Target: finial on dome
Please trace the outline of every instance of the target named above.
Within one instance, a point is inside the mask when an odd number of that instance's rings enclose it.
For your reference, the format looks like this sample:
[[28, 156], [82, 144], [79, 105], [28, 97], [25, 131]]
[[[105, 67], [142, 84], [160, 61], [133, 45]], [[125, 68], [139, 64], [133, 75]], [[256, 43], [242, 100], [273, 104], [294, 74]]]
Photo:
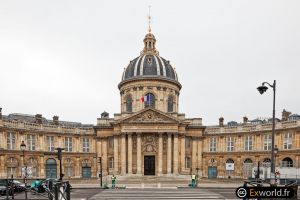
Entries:
[[148, 32], [151, 33], [151, 17], [150, 13], [151, 9], [151, 5], [149, 5], [149, 9], [148, 20]]

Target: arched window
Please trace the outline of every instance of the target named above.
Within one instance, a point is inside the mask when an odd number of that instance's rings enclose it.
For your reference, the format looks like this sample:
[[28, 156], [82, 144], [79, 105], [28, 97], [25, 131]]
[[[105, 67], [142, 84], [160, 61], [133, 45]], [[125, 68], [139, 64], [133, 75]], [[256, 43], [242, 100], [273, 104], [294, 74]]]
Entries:
[[227, 177], [229, 178], [233, 176], [234, 174], [234, 163], [233, 159], [227, 159], [226, 161], [225, 168], [225, 172]]
[[173, 100], [173, 96], [170, 95], [168, 98], [168, 112], [173, 112], [174, 108]]
[[251, 159], [247, 158], [247, 160], [246, 158], [243, 164], [243, 168], [245, 178], [246, 177], [251, 177], [252, 173], [253, 161]]
[[132, 98], [129, 94], [129, 96], [127, 96], [126, 101], [126, 111], [128, 112], [132, 112]]
[[293, 167], [293, 160], [289, 157], [287, 157], [283, 159], [282, 162], [282, 167]]
[[271, 162], [270, 158], [265, 158], [263, 161], [262, 166], [265, 167], [271, 167]]
[[56, 160], [51, 158], [47, 160], [46, 161], [46, 178], [57, 178], [57, 169]]
[[231, 159], [229, 159], [225, 162], [228, 163], [233, 163], [235, 162]]
[[144, 101], [145, 108], [150, 107], [156, 108], [155, 107], [155, 97], [152, 93], [148, 93], [143, 97]]

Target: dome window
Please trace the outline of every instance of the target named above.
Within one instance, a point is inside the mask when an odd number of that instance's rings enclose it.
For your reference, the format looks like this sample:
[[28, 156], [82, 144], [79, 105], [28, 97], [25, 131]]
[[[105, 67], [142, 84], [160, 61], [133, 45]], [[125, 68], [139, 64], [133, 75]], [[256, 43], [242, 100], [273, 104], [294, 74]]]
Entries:
[[131, 96], [127, 96], [126, 101], [126, 112], [132, 112], [132, 97]]
[[174, 105], [173, 100], [173, 96], [170, 95], [168, 98], [168, 112], [173, 112]]
[[151, 93], [147, 93], [144, 97], [144, 104], [145, 108], [150, 107], [156, 108], [155, 107], [155, 96]]

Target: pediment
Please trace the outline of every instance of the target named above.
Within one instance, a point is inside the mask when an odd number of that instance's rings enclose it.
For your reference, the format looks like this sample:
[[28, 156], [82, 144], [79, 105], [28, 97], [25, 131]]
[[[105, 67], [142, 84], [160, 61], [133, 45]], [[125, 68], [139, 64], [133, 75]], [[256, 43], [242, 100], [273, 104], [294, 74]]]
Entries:
[[140, 112], [139, 112], [120, 120], [119, 123], [136, 123], [140, 124], [145, 123], [164, 123], [162, 124], [171, 123], [179, 123], [179, 120], [171, 116], [160, 111], [156, 110], [152, 108], [149, 108], [145, 109]]

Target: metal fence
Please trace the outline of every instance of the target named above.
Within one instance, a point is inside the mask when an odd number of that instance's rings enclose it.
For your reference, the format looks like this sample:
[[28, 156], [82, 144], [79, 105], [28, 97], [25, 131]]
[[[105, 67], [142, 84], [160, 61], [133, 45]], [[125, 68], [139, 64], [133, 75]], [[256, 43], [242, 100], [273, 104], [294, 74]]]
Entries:
[[[70, 193], [71, 187], [68, 181], [61, 181], [53, 179], [52, 180], [46, 179], [42, 180], [38, 180], [39, 185], [32, 184], [31, 186], [26, 186], [20, 181], [24, 179], [17, 179], [11, 178], [9, 179], [0, 179], [0, 200], [22, 199], [29, 200], [45, 199], [54, 200], [70, 200], [71, 198]], [[32, 181], [37, 181], [36, 179]]]

